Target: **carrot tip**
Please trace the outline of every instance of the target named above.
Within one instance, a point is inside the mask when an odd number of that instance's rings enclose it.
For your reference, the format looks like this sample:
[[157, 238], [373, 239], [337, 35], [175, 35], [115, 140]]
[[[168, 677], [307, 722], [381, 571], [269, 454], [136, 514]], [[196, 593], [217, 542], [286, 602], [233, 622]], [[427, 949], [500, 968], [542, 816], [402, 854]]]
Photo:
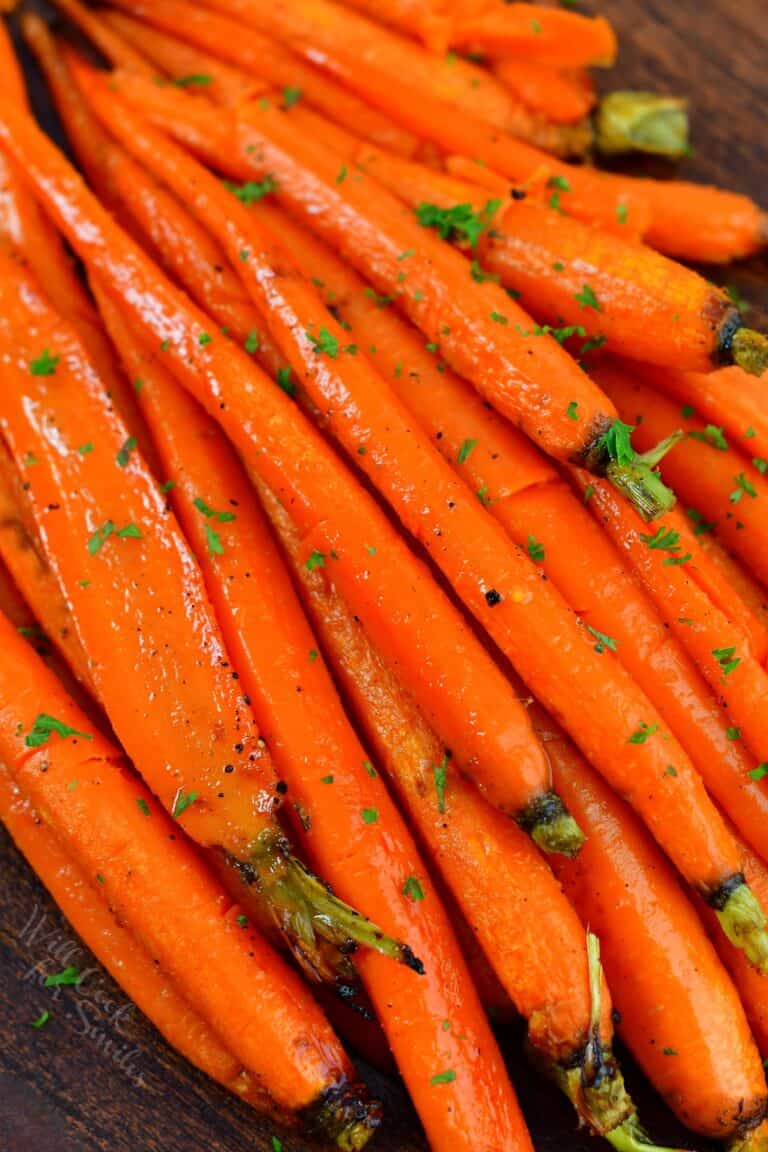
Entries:
[[710, 897], [710, 904], [714, 904], [717, 916], [726, 935], [734, 946], [744, 951], [750, 963], [760, 971], [768, 974], [768, 923], [764, 912], [757, 899], [742, 877], [732, 888], [719, 908], [714, 897]]
[[[264, 902], [269, 915], [305, 972], [316, 982], [344, 983], [350, 979], [351, 969], [349, 958], [361, 945], [386, 955], [421, 975], [425, 968], [408, 945], [395, 940], [354, 909], [339, 899], [297, 859], [290, 854], [287, 843], [269, 831], [262, 836], [254, 847], [251, 864], [239, 862], [238, 867], [246, 881], [253, 884]], [[336, 957], [329, 966], [329, 953]]]
[[690, 153], [689, 122], [686, 101], [649, 92], [616, 91], [607, 95], [601, 100], [596, 117], [596, 145], [599, 151], [608, 155], [638, 151], [677, 159]]
[[543, 852], [575, 857], [584, 843], [584, 836], [575, 820], [570, 814], [558, 795], [550, 792], [542, 795], [533, 800], [517, 820]]
[[751, 375], [759, 377], [768, 369], [768, 337], [764, 334], [749, 328], [741, 327], [734, 334], [731, 341], [730, 354], [734, 364], [738, 365], [744, 371]]
[[382, 1107], [380, 1102], [370, 1097], [365, 1085], [344, 1083], [329, 1089], [303, 1113], [304, 1126], [308, 1134], [332, 1143], [343, 1152], [358, 1152], [365, 1147], [382, 1122]]

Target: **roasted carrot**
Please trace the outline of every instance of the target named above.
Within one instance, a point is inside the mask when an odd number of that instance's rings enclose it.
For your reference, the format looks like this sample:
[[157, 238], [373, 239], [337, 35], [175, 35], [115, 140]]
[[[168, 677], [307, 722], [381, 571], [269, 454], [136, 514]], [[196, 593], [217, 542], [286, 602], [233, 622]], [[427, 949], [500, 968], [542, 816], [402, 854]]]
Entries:
[[[642, 245], [606, 233], [559, 213], [560, 188], [556, 181], [547, 206], [519, 192], [510, 205], [495, 215], [492, 226], [481, 233], [475, 254], [484, 268], [507, 288], [519, 294], [535, 318], [558, 326], [558, 333], [570, 326], [589, 339], [590, 346], [602, 346], [647, 362], [705, 371], [727, 359], [743, 362], [757, 376], [768, 366], [768, 340], [744, 326], [738, 309], [728, 295], [692, 271]], [[431, 217], [442, 231], [468, 207], [476, 214], [482, 214], [483, 194], [427, 167], [365, 147], [357, 155], [358, 164], [408, 203], [421, 219]]]
[[237, 913], [198, 856], [141, 782], [129, 771], [119, 751], [90, 726], [51, 673], [6, 620], [0, 618], [0, 677], [4, 707], [0, 736], [0, 757], [43, 819], [50, 825], [107, 905], [134, 934], [214, 1031], [220, 1030], [235, 1057], [282, 1109], [304, 1113], [342, 1148], [362, 1147], [380, 1119], [378, 1105], [367, 1103], [364, 1090], [350, 1081], [353, 1074], [345, 1054], [308, 992], [259, 934], [238, 924]]
[[[755, 779], [760, 779], [768, 763], [768, 675], [751, 651], [747, 639], [712, 602], [696, 582], [686, 574], [686, 565], [692, 558], [680, 550], [680, 536], [669, 521], [652, 523], [645, 527], [628, 506], [616, 498], [605, 483], [597, 481], [589, 498], [589, 506], [631, 562], [665, 620], [688, 650], [709, 682], [713, 691], [726, 707], [737, 738], [742, 738], [762, 764], [755, 770]], [[577, 474], [579, 486], [585, 488], [590, 481], [581, 471]]]
[[710, 425], [687, 408], [683, 409], [668, 398], [648, 387], [629, 370], [615, 365], [600, 364], [593, 373], [616, 402], [624, 421], [637, 426], [634, 436], [641, 449], [652, 445], [655, 436], [678, 429], [686, 430], [687, 436], [666, 459], [662, 466], [666, 479], [689, 505], [698, 510], [705, 522], [713, 525], [716, 535], [744, 561], [763, 582], [768, 581], [768, 481], [765, 477], [766, 461], [758, 456], [753, 460], [741, 452], [743, 441], [734, 447], [719, 425]]
[[469, 4], [466, 16], [461, 5], [456, 5], [456, 14], [451, 26], [451, 44], [462, 47], [472, 45], [496, 54], [503, 52], [517, 53], [526, 58], [565, 68], [576, 68], [586, 66], [610, 66], [614, 62], [617, 51], [616, 35], [610, 23], [602, 17], [594, 18], [556, 8], [542, 10], [541, 5], [520, 2], [510, 5], [487, 2], [476, 5]]
[[586, 117], [597, 102], [595, 93], [572, 79], [569, 74], [549, 64], [539, 62], [527, 56], [510, 54], [494, 62], [493, 67], [494, 73], [504, 85], [518, 96], [525, 104], [556, 122], [575, 123]]
[[[97, 889], [97, 885], [70, 856], [47, 822], [37, 815], [23, 791], [11, 778], [6, 768], [0, 766], [0, 818], [20, 851], [46, 887], [62, 912], [96, 958], [169, 1043], [189, 1061], [224, 1086], [262, 1111], [276, 1112], [276, 1105], [221, 1039], [177, 989], [173, 981], [157, 968], [146, 948], [139, 943], [129, 928], [120, 923]], [[169, 885], [171, 878], [167, 871], [158, 879]], [[281, 1123], [290, 1123], [288, 1115], [280, 1115]]]
[[[368, 933], [370, 943], [409, 964], [413, 960], [406, 946], [395, 944], [335, 898], [292, 857], [285, 837], [273, 814], [283, 791], [230, 665], [197, 566], [124, 426], [109, 412], [100, 385], [71, 331], [51, 312], [31, 282], [24, 281], [11, 262], [0, 259], [4, 324], [0, 337], [7, 381], [0, 413], [3, 435], [19, 468], [30, 451], [39, 462], [28, 492], [49, 560], [64, 591], [89, 661], [90, 675], [115, 731], [128, 742], [166, 808], [175, 813], [197, 842], [226, 850], [249, 869], [266, 911], [303, 961], [310, 963], [309, 927], [336, 945]], [[32, 413], [38, 403], [64, 439], [67, 450], [59, 454]], [[116, 661], [145, 670], [129, 690], [109, 678]], [[157, 763], [157, 741], [167, 749], [165, 764]], [[160, 684], [163, 690], [147, 695], [145, 680]], [[159, 658], [170, 649], [175, 657], [170, 665]]]
[[[178, 191], [194, 188], [191, 207], [214, 231], [234, 262], [244, 250], [249, 258], [238, 260], [243, 281], [265, 312], [272, 335], [299, 376], [310, 399], [350, 455], [360, 455], [360, 467], [451, 581], [458, 595], [530, 685], [547, 699], [585, 750], [616, 785], [632, 797], [657, 836], [691, 883], [710, 893], [725, 881], [739, 893], [731, 905], [741, 919], [740, 898], [753, 906], [724, 827], [683, 749], [668, 735], [666, 751], [659, 742], [646, 742], [645, 729], [657, 726], [654, 707], [608, 651], [596, 652], [587, 634], [555, 589], [542, 581], [536, 569], [463, 487], [427, 439], [413, 428], [407, 413], [353, 346], [342, 347], [345, 333], [274, 239], [254, 227], [246, 209], [231, 204], [218, 182], [191, 158], [150, 129], [92, 78], [91, 93], [98, 91], [97, 113], [130, 149]], [[661, 818], [667, 806], [676, 812], [681, 804], [688, 823], [696, 810], [701, 835], [680, 837], [677, 819]], [[557, 635], [559, 654], [567, 652], [574, 678], [568, 683], [551, 669], [551, 636]], [[588, 733], [581, 723], [593, 700], [597, 683], [603, 704]], [[674, 784], [663, 784], [670, 754], [677, 764]], [[746, 941], [754, 959], [761, 964], [760, 944], [755, 949]], [[502, 573], [502, 580], [489, 581], [488, 572]], [[625, 751], [640, 744], [645, 750], [639, 754]], [[474, 541], [468, 556], [465, 540]], [[276, 269], [280, 286], [275, 292]]]
[[[241, 464], [214, 423], [151, 356], [141, 356], [128, 330], [107, 306], [108, 327], [127, 364], [144, 378], [143, 407], [169, 474], [177, 480], [170, 497], [201, 564], [231, 655], [292, 801], [297, 841], [341, 896], [354, 893], [360, 911], [374, 911], [384, 930], [396, 927], [425, 961], [427, 972], [394, 981], [389, 966], [359, 960], [360, 973], [434, 1147], [448, 1150], [501, 1139], [503, 1144], [528, 1149], [514, 1097], [446, 913], [436, 893], [430, 890], [428, 908], [418, 906], [404, 890], [408, 877], [420, 877], [428, 889], [427, 871], [403, 822], [348, 721], [283, 564]], [[236, 518], [217, 526], [211, 540], [211, 515], [201, 505], [236, 509]], [[439, 1093], [431, 1083], [436, 1068], [451, 1067], [456, 1077]], [[446, 1035], [441, 1022], [452, 1020], [451, 1035]]]
[[756, 461], [768, 461], [768, 404], [764, 382], [757, 380], [733, 365], [711, 373], [690, 373], [676, 370], [675, 366], [668, 366], [662, 371], [645, 365], [633, 364], [630, 370], [650, 387], [670, 397], [684, 406], [687, 415], [689, 409], [723, 430], [731, 444], [752, 460], [756, 467], [761, 467]]
[[177, 0], [139, 0], [124, 7], [128, 13], [227, 61], [257, 80], [261, 80], [317, 110], [356, 135], [403, 155], [413, 155], [418, 145], [417, 137], [315, 67], [274, 40], [263, 36], [218, 13]]
[[[282, 543], [328, 657], [366, 735], [466, 919], [477, 943], [528, 1025], [528, 1037], [541, 1060], [572, 1101], [583, 1120], [617, 1143], [634, 1110], [611, 1052], [612, 1025], [609, 992], [603, 981], [597, 983], [600, 1005], [595, 1016], [595, 971], [591, 971], [586, 935], [550, 871], [524, 835], [486, 804], [427, 724], [322, 570], [308, 572], [302, 562], [302, 540], [282, 506], [263, 487], [260, 493]], [[535, 930], [523, 934], [515, 927], [525, 906], [536, 908]], [[411, 899], [431, 899], [418, 883], [411, 886]], [[505, 892], [501, 904], [493, 897], [496, 890]]]
[[[612, 649], [658, 710], [693, 761], [709, 790], [759, 852], [763, 843], [768, 800], [764, 786], [749, 777], [756, 762], [733, 736], [733, 729], [680, 641], [672, 635], [612, 544], [552, 466], [522, 436], [492, 412], [425, 347], [416, 332], [362, 283], [355, 273], [276, 206], [264, 200], [252, 210], [285, 242], [306, 270], [312, 272], [338, 316], [350, 325], [350, 335], [365, 349], [385, 379], [471, 490], [484, 493], [488, 508], [513, 541], [528, 552], [587, 625], [596, 647]], [[693, 576], [708, 594], [728, 601], [731, 616], [747, 633], [754, 652], [763, 663], [768, 634], [719, 571], [701, 557], [698, 541], [690, 534], [679, 551], [696, 553]]]
[[722, 1140], [760, 1121], [766, 1106], [765, 1078], [741, 1005], [675, 875], [628, 806], [605, 785], [568, 743], [555, 735], [548, 744], [554, 775], [587, 827], [589, 838], [578, 861], [557, 868], [557, 874], [583, 921], [599, 935], [605, 969], [620, 1017], [617, 1030], [648, 1077], [683, 1122], [697, 1132]]
[[79, 28], [107, 59], [121, 66], [151, 77], [155, 76], [155, 70], [142, 53], [136, 51], [119, 36], [114, 33], [96, 11], [77, 0], [56, 0], [56, 6]]
[[[752, 651], [763, 664], [768, 660], [768, 591], [709, 531], [701, 531], [698, 514], [694, 512], [696, 540], [710, 561], [707, 577], [707, 588], [710, 596], [716, 604], [738, 621], [739, 625], [748, 637]], [[721, 579], [716, 582], [712, 577], [713, 570], [720, 574]]]
[[376, 0], [342, 0], [345, 6], [357, 9], [376, 21], [389, 25], [407, 34], [421, 39], [432, 52], [444, 54], [450, 46], [450, 28], [453, 5], [449, 0], [387, 0], [383, 5]]

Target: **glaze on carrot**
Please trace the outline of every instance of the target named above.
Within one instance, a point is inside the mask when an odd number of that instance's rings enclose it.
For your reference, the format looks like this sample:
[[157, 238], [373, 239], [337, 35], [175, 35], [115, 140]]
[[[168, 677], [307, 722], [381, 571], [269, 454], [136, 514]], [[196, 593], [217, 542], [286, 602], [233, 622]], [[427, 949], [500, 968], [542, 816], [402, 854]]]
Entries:
[[614, 29], [604, 17], [595, 18], [555, 8], [542, 10], [541, 5], [520, 2], [507, 6], [487, 2], [477, 5], [469, 4], [466, 16], [462, 5], [457, 5], [451, 28], [451, 43], [456, 46], [472, 45], [495, 54], [502, 52], [518, 53], [523, 57], [558, 67], [575, 68], [590, 66], [609, 66], [614, 63], [618, 47]]

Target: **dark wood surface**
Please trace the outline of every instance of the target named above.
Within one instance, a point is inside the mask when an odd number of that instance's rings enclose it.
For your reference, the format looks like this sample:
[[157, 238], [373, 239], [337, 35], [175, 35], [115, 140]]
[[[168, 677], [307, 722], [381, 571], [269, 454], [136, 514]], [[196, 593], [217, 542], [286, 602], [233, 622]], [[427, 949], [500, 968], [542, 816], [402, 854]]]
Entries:
[[[7, 838], [0, 829], [0, 1152], [273, 1152], [271, 1127], [175, 1056], [88, 955]], [[763, 0], [605, 0], [592, 6], [615, 21], [622, 47], [619, 69], [604, 80], [610, 86], [647, 87], [690, 95], [693, 107], [695, 153], [678, 169], [683, 176], [726, 184], [767, 202], [768, 154], [768, 31]], [[521, 1035], [514, 1028], [500, 1037], [539, 1152], [584, 1152], [599, 1145], [575, 1129], [572, 1115], [555, 1091], [531, 1073], [522, 1055]], [[424, 1152], [427, 1146], [402, 1087], [361, 1067], [387, 1105], [387, 1124], [372, 1146], [382, 1152]], [[667, 1111], [629, 1065], [629, 1080], [655, 1138], [704, 1151], [705, 1143], [681, 1132]], [[724, 283], [733, 284], [761, 311], [768, 310], [768, 279], [765, 259], [710, 274]], [[90, 973], [80, 988], [44, 989], [43, 978], [71, 963]], [[295, 1136], [283, 1137], [284, 1152], [311, 1152], [312, 1146]], [[39, 113], [48, 127], [53, 123], [39, 96], [39, 83], [35, 95]], [[40, 1031], [31, 1026], [44, 1008], [51, 1019]]]

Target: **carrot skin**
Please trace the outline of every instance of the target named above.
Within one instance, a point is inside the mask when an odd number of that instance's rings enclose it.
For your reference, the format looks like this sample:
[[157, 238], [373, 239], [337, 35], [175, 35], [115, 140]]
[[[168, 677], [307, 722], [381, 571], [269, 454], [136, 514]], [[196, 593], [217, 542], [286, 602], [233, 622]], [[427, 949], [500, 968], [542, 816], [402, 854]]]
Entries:
[[569, 74], [550, 65], [538, 63], [524, 56], [510, 54], [494, 62], [493, 69], [500, 81], [530, 107], [556, 122], [567, 123], [577, 123], [589, 114], [596, 101], [595, 93], [572, 79]]
[[573, 68], [610, 65], [614, 62], [618, 48], [615, 31], [607, 20], [556, 9], [541, 11], [539, 6], [532, 3], [520, 3], [504, 8], [485, 3], [470, 9], [465, 16], [460, 7], [451, 28], [451, 43], [457, 46], [475, 45], [494, 54], [508, 51], [557, 67]]

